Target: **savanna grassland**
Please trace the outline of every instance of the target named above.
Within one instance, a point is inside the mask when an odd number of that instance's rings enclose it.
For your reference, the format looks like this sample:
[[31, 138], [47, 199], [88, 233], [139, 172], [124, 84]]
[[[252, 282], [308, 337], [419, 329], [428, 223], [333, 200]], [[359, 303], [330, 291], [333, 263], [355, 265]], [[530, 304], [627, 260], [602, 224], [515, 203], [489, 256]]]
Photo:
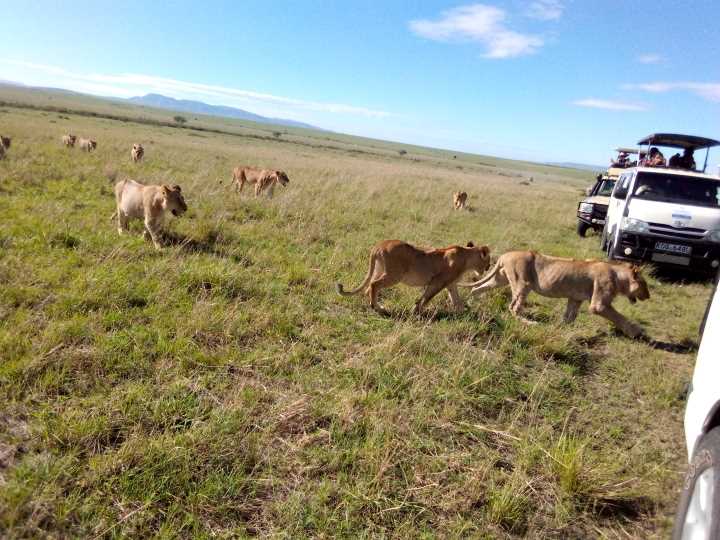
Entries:
[[[379, 239], [398, 238], [422, 245], [443, 246], [470, 241], [490, 245], [494, 256], [512, 248], [531, 248], [552, 254], [582, 258], [599, 257], [597, 236], [581, 240], [573, 233], [578, 192], [592, 181], [589, 173], [289, 128], [274, 136], [272, 128], [232, 121], [188, 118], [228, 134], [13, 107], [0, 107], [0, 133], [14, 137], [12, 147], [0, 165], [0, 532], [6, 538], [218, 537], [559, 538], [660, 538], [668, 536], [685, 462], [682, 422], [684, 395], [695, 354], [670, 352], [616, 335], [606, 322], [583, 311], [574, 325], [561, 325], [564, 302], [531, 295], [530, 316], [540, 324], [526, 325], [510, 317], [506, 290], [469, 300], [469, 311], [452, 314], [445, 294], [437, 296], [425, 317], [410, 314], [419, 290], [398, 286], [384, 296], [391, 318], [374, 314], [363, 297], [341, 298], [333, 291], [336, 280], [355, 287], [366, 273], [368, 249]], [[168, 247], [159, 253], [142, 238], [139, 221], [129, 236], [119, 237], [110, 217], [115, 208], [110, 179], [128, 176], [148, 183], [180, 183], [190, 211], [168, 222]], [[652, 299], [633, 305], [619, 298], [615, 306], [662, 343], [694, 342], [710, 286], [662, 282], [650, 276]], [[292, 181], [271, 199], [236, 194], [228, 187], [231, 168], [239, 163], [285, 169]], [[98, 140], [97, 153], [61, 148], [60, 136], [67, 131]], [[471, 211], [453, 212], [450, 195], [458, 188], [469, 192]], [[146, 161], [132, 165], [129, 154], [133, 141], [145, 144]]]

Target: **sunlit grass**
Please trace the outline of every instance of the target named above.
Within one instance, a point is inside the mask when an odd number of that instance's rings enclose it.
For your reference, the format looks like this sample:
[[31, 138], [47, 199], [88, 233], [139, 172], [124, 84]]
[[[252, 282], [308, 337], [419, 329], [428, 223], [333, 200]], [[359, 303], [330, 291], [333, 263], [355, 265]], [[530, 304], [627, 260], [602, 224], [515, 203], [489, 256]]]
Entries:
[[[532, 296], [528, 314], [541, 323], [530, 327], [510, 317], [506, 290], [468, 299], [469, 311], [453, 315], [444, 294], [437, 297], [424, 317], [410, 314], [420, 291], [398, 286], [384, 296], [393, 318], [378, 317], [362, 297], [340, 298], [334, 291], [335, 281], [356, 285], [365, 276], [369, 248], [380, 239], [399, 238], [421, 245], [488, 244], [494, 256], [514, 247], [579, 258], [598, 257], [597, 238], [579, 239], [573, 233], [577, 198], [590, 179], [579, 172], [382, 143], [329, 134], [293, 132], [269, 140], [158, 127], [3, 107], [0, 127], [15, 139], [7, 160], [0, 162], [0, 407], [0, 529], [9, 537], [212, 537], [272, 536], [305, 537], [561, 536], [572, 537], [667, 535], [683, 462], [682, 393], [694, 357], [666, 352], [614, 335], [607, 323], [583, 311], [574, 325], [561, 325], [564, 302]], [[169, 245], [159, 253], [142, 238], [139, 222], [120, 238], [109, 218], [115, 208], [109, 178], [181, 184], [189, 206], [187, 215], [167, 222]], [[660, 341], [694, 340], [709, 289], [704, 284], [673, 285], [651, 278], [652, 300], [634, 306], [620, 299], [615, 306]], [[239, 163], [286, 169], [292, 181], [271, 200], [236, 194], [228, 187], [229, 172]], [[60, 136], [68, 131], [98, 139], [98, 152], [89, 155], [60, 147]], [[452, 191], [468, 191], [471, 211], [452, 210]], [[145, 161], [132, 165], [128, 150], [134, 141], [145, 145]]]

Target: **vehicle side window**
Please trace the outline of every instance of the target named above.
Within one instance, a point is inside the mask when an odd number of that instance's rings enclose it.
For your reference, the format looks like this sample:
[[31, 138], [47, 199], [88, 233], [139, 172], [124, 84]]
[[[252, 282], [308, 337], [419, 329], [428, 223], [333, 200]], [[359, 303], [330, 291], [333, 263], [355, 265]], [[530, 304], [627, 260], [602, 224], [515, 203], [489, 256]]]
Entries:
[[618, 199], [625, 199], [627, 196], [632, 176], [630, 175], [621, 175], [616, 184], [613, 192], [612, 197]]

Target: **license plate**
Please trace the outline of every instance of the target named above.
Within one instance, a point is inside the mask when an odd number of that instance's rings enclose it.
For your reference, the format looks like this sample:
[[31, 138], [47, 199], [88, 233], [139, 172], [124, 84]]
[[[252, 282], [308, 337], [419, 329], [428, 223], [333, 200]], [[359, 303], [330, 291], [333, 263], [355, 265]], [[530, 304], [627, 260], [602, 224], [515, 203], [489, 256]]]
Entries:
[[656, 242], [655, 247], [656, 250], [663, 251], [671, 253], [675, 253], [683, 255], [691, 255], [691, 246], [682, 245], [663, 242]]

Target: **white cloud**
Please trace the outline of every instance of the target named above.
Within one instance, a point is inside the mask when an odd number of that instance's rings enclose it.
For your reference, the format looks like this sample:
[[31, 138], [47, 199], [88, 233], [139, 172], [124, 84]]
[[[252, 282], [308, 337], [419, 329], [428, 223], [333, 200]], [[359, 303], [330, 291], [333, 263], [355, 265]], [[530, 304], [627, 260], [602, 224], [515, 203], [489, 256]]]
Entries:
[[637, 56], [636, 60], [640, 63], [645, 64], [656, 64], [660, 63], [665, 59], [661, 55], [653, 53], [642, 54]]
[[390, 116], [388, 112], [339, 103], [310, 101], [234, 88], [190, 82], [139, 74], [123, 74], [113, 75], [76, 73], [54, 66], [9, 60], [0, 60], [0, 63], [16, 66], [44, 74], [43, 82], [31, 84], [51, 85], [87, 93], [118, 97], [128, 97], [148, 93], [158, 93], [178, 99], [201, 99], [219, 105], [262, 107], [265, 111], [259, 114], [289, 114], [305, 111], [326, 113], [355, 115], [374, 118], [384, 118]]
[[692, 93], [709, 101], [716, 102], [720, 102], [720, 83], [680, 82], [654, 82], [648, 83], [629, 84], [623, 85], [623, 88], [629, 90], [637, 90], [654, 93], [664, 93], [674, 91], [683, 91]]
[[465, 5], [442, 12], [441, 17], [435, 20], [414, 20], [409, 23], [410, 28], [415, 34], [428, 39], [447, 42], [458, 41], [468, 41], [480, 43], [486, 48], [485, 57], [497, 59], [515, 57], [534, 53], [544, 44], [543, 40], [538, 36], [522, 34], [511, 30], [505, 25], [506, 11], [496, 7], [482, 4]]
[[648, 110], [647, 105], [641, 104], [624, 102], [612, 100], [589, 98], [573, 101], [572, 105], [583, 107], [600, 109], [618, 111], [644, 111]]
[[527, 10], [526, 15], [532, 18], [548, 21], [549, 20], [557, 20], [562, 16], [564, 8], [563, 2], [560, 0], [536, 0], [529, 3]]

